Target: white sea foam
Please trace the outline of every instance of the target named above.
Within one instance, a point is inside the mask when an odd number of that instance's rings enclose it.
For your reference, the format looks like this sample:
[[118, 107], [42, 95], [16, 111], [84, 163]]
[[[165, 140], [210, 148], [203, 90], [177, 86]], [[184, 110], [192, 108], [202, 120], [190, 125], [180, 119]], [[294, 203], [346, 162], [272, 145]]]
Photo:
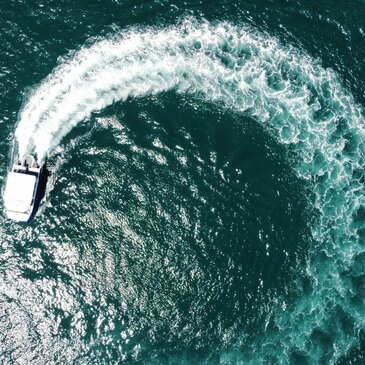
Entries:
[[[312, 232], [317, 244], [310, 252], [307, 273], [311, 281], [313, 293], [310, 298], [301, 297], [291, 310], [276, 314], [275, 321], [277, 327], [286, 329], [278, 336], [272, 335], [255, 355], [264, 360], [266, 355], [275, 352], [285, 342], [282, 353], [285, 357], [296, 351], [308, 354], [315, 363], [323, 354], [317, 351], [311, 337], [315, 328], [326, 332], [327, 321], [338, 321], [335, 312], [327, 309], [339, 306], [356, 324], [357, 328], [365, 328], [365, 321], [356, 310], [348, 305], [349, 288], [343, 285], [341, 276], [361, 250], [357, 229], [364, 227], [352, 221], [361, 205], [365, 205], [363, 186], [360, 178], [356, 178], [356, 171], [364, 168], [365, 159], [363, 111], [341, 85], [332, 71], [322, 68], [316, 61], [289, 47], [284, 47], [276, 40], [247, 28], [223, 23], [215, 25], [187, 20], [181, 26], [164, 29], [133, 30], [97, 42], [89, 47], [85, 47], [57, 67], [32, 94], [21, 113], [16, 133], [20, 154], [35, 151], [39, 160], [55, 148], [66, 134], [78, 123], [97, 111], [117, 101], [173, 89], [177, 92], [195, 94], [209, 102], [219, 102], [224, 106], [249, 115], [266, 124], [271, 131], [282, 143], [292, 144], [297, 152], [296, 171], [302, 178], [314, 180], [315, 203], [320, 213], [318, 221]], [[337, 346], [333, 357], [343, 355], [355, 340], [355, 336], [344, 338], [339, 331], [333, 335]], [[323, 265], [318, 266], [317, 255], [323, 255]]]

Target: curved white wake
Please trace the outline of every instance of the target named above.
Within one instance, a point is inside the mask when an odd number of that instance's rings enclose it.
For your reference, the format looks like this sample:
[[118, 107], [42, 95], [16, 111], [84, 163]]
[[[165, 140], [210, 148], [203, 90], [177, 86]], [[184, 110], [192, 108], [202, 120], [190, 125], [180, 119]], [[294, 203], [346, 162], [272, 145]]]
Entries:
[[[358, 234], [359, 225], [354, 219], [357, 211], [365, 202], [362, 183], [355, 173], [364, 166], [365, 160], [363, 111], [343, 89], [332, 71], [324, 69], [311, 59], [290, 48], [286, 49], [275, 40], [246, 28], [225, 24], [212, 25], [188, 20], [178, 27], [161, 30], [133, 31], [97, 42], [89, 48], [85, 47], [56, 69], [33, 93], [22, 111], [16, 133], [20, 154], [35, 151], [39, 160], [54, 149], [63, 137], [80, 121], [116, 101], [174, 89], [179, 93], [187, 92], [197, 94], [208, 101], [219, 101], [225, 106], [248, 114], [260, 121], [265, 122], [282, 143], [292, 143], [298, 153], [297, 172], [301, 177], [315, 179], [316, 204], [321, 213], [318, 225], [312, 229], [318, 245], [311, 250], [307, 271], [314, 290], [311, 298], [302, 297], [289, 313], [277, 313], [275, 320], [278, 327], [286, 329], [277, 336], [269, 334], [265, 345], [256, 354], [264, 363], [265, 356], [282, 347], [282, 355], [287, 356], [294, 351], [305, 353], [316, 363], [323, 354], [315, 350], [311, 337], [315, 327], [325, 331], [328, 321], [338, 321], [336, 314], [327, 308], [340, 307], [356, 324], [357, 328], [365, 328], [365, 321], [357, 310], [348, 305], [349, 290], [342, 281], [341, 273], [348, 269], [352, 261], [361, 250]], [[339, 330], [333, 337], [337, 347], [333, 354], [334, 358], [344, 354], [356, 338], [345, 338]], [[323, 265], [317, 266], [316, 258], [320, 253], [323, 257]]]
[[[321, 75], [314, 75], [309, 62], [299, 66], [301, 60], [280, 47], [275, 40], [252, 34], [248, 30], [240, 29], [224, 24], [213, 27], [208, 24], [197, 24], [186, 22], [179, 28], [171, 28], [167, 30], [150, 30], [146, 32], [131, 31], [111, 39], [99, 41], [89, 48], [83, 48], [68, 61], [60, 65], [33, 93], [21, 113], [16, 135], [21, 155], [34, 149], [40, 159], [57, 145], [62, 137], [76, 124], [91, 114], [118, 100], [123, 100], [130, 96], [140, 96], [150, 93], [156, 93], [173, 88], [180, 92], [200, 93], [210, 100], [219, 100], [240, 110], [250, 110], [250, 114], [264, 120], [283, 115], [300, 115], [307, 118], [320, 106], [316, 104], [308, 105], [310, 91], [301, 85], [293, 87], [292, 80], [283, 78], [285, 73], [297, 73], [304, 79], [310, 77], [332, 77], [323, 70]], [[300, 131], [294, 123], [290, 127], [290, 140], [294, 140]]]

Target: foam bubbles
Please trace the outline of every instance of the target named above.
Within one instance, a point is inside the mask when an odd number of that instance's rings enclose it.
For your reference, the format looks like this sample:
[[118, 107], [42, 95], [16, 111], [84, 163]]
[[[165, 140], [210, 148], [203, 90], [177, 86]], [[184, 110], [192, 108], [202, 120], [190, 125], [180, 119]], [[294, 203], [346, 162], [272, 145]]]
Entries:
[[[364, 222], [356, 222], [357, 213], [365, 204], [362, 170], [365, 162], [364, 129], [364, 112], [341, 85], [333, 71], [321, 67], [316, 61], [289, 47], [284, 47], [276, 40], [251, 29], [224, 23], [213, 25], [206, 22], [198, 23], [190, 19], [179, 26], [163, 29], [131, 30], [83, 48], [58, 66], [33, 92], [21, 113], [16, 133], [20, 155], [34, 151], [40, 160], [54, 150], [61, 140], [75, 125], [95, 112], [117, 101], [173, 89], [178, 93], [191, 93], [209, 102], [219, 102], [223, 106], [251, 116], [266, 125], [281, 142], [292, 145], [297, 154], [296, 171], [300, 177], [314, 181], [315, 204], [319, 214], [317, 223], [311, 232], [317, 243], [309, 253], [307, 277], [311, 287], [310, 295], [304, 295], [292, 306], [287, 306], [283, 312], [274, 314], [273, 322], [280, 333], [266, 331], [262, 346], [256, 348], [255, 359], [263, 362], [276, 356], [292, 361], [295, 356], [304, 357], [314, 363], [333, 361], [343, 355], [356, 340], [356, 331], [365, 324], [356, 307], [350, 306], [351, 288], [345, 285], [344, 274], [351, 272], [351, 264], [362, 251], [361, 234], [364, 230]], [[338, 312], [344, 313], [352, 327], [348, 335], [344, 337]], [[327, 332], [333, 333], [324, 346], [321, 342]], [[339, 326], [328, 327], [331, 321]]]

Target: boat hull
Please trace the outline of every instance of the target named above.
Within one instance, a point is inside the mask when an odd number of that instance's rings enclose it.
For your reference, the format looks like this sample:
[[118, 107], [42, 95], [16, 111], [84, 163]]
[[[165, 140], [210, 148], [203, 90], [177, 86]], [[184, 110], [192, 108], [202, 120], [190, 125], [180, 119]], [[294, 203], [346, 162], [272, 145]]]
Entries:
[[14, 164], [12, 169], [9, 173], [4, 195], [5, 209], [6, 216], [10, 219], [15, 221], [29, 223], [34, 217], [44, 193], [45, 187], [44, 178], [45, 162], [37, 164], [33, 156], [26, 156], [22, 163], [20, 162]]

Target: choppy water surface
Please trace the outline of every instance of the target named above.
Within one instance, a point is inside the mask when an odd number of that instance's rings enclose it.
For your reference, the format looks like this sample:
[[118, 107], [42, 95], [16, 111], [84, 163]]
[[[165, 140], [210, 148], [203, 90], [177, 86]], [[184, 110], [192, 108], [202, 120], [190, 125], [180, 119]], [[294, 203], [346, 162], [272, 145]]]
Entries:
[[81, 4], [72, 8], [57, 4], [33, 5], [12, 1], [1, 10], [4, 50], [0, 78], [3, 84], [0, 154], [3, 184], [8, 167], [14, 138], [21, 153], [32, 152], [40, 159], [48, 156], [49, 177], [45, 199], [35, 220], [28, 227], [0, 218], [1, 251], [0, 288], [0, 358], [3, 363], [61, 364], [174, 363], [268, 364], [361, 363], [363, 358], [364, 301], [364, 140], [363, 75], [364, 7], [361, 3], [342, 9], [339, 5], [283, 4], [281, 8], [269, 2], [246, 4], [143, 3], [125, 2]]

